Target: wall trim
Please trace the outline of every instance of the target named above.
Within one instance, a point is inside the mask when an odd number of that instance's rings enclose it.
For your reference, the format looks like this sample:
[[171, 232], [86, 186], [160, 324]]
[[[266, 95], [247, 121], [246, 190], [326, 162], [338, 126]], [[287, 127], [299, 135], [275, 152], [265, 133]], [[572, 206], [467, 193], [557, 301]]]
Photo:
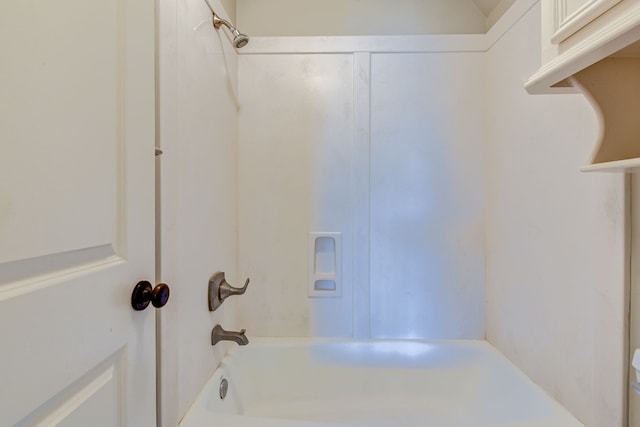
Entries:
[[371, 142], [371, 54], [367, 52], [356, 52], [354, 56], [354, 63], [353, 82], [354, 86], [353, 155], [353, 175], [354, 219], [353, 240], [354, 244], [353, 257], [353, 338], [360, 340], [371, 338], [370, 325], [370, 187], [371, 183], [370, 172]]
[[520, 20], [540, 0], [517, 0], [486, 34], [443, 34], [421, 35], [383, 36], [334, 36], [312, 37], [252, 37], [249, 45], [237, 51], [239, 55], [256, 54], [298, 54], [321, 53], [350, 53], [359, 52], [382, 53], [435, 53], [458, 52], [486, 52]]
[[419, 36], [338, 36], [316, 37], [252, 37], [250, 43], [237, 53], [242, 54], [298, 54], [321, 53], [352, 53], [356, 52], [389, 53], [447, 52], [480, 52], [485, 50], [485, 35], [423, 35]]

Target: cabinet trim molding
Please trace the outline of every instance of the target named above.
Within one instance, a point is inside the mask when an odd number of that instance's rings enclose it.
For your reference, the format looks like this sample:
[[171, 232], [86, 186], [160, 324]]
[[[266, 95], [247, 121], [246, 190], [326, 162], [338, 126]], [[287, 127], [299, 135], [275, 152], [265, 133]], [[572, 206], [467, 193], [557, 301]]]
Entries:
[[563, 41], [589, 23], [601, 15], [622, 0], [591, 0], [586, 3], [576, 11], [568, 15], [568, 0], [555, 0], [555, 32], [550, 40], [554, 44], [558, 44]]

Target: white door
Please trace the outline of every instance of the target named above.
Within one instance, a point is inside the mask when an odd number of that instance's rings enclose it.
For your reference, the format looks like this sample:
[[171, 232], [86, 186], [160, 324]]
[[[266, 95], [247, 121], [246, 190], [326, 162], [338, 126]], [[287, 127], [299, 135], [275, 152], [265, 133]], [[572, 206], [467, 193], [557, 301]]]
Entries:
[[0, 426], [121, 426], [142, 427], [155, 425], [155, 310], [135, 311], [130, 306], [131, 291], [139, 280], [154, 280], [154, 43], [155, 21], [153, 0], [3, 0], [0, 4]]
[[631, 235], [631, 274], [630, 309], [629, 317], [630, 326], [630, 352], [628, 361], [630, 365], [629, 377], [628, 396], [629, 418], [628, 423], [629, 427], [635, 427], [640, 425], [640, 387], [638, 383], [635, 370], [632, 365], [634, 354], [636, 349], [640, 349], [640, 174], [634, 173], [630, 177], [631, 186], [631, 217], [630, 221]]

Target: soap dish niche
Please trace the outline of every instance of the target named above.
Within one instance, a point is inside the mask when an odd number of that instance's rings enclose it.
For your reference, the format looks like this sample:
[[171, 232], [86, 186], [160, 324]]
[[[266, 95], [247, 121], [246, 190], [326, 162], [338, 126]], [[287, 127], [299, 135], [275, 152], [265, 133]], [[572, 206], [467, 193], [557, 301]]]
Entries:
[[342, 295], [342, 236], [340, 232], [310, 232], [308, 239], [308, 252], [309, 256], [308, 265], [308, 297], [336, 297]]
[[319, 279], [314, 281], [314, 291], [323, 292], [335, 292], [337, 289], [336, 282], [335, 280], [327, 279]]

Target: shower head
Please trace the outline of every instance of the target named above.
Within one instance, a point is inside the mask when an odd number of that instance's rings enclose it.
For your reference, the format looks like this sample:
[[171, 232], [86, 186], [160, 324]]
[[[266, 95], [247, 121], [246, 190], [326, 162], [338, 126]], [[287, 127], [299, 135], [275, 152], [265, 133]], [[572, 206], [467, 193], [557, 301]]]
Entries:
[[226, 26], [231, 32], [233, 36], [233, 44], [237, 49], [244, 47], [249, 41], [249, 37], [246, 35], [239, 32], [232, 24], [225, 20], [219, 17], [216, 13], [212, 11], [213, 15], [213, 25], [215, 29], [220, 29], [221, 26]]
[[249, 38], [247, 35], [240, 33], [237, 29], [233, 28], [232, 33], [234, 37], [233, 43], [236, 48], [241, 48], [248, 44], [249, 40]]

